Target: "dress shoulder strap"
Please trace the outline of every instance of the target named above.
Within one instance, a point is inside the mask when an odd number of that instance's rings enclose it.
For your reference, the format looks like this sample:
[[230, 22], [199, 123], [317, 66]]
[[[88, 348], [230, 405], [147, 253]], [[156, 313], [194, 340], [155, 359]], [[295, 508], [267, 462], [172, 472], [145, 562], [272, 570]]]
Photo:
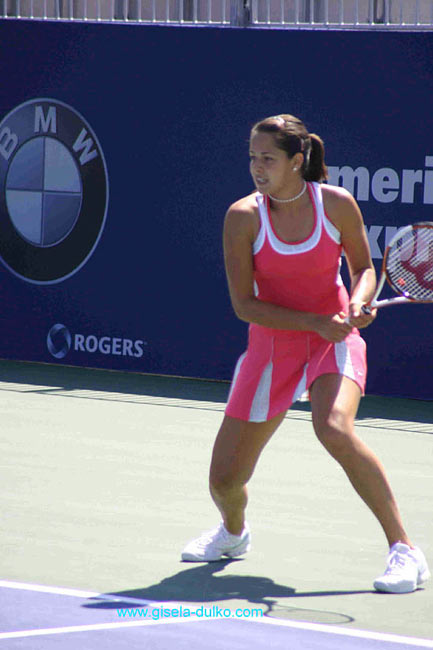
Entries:
[[341, 244], [341, 236], [338, 230], [330, 220], [326, 214], [324, 206], [323, 197], [322, 187], [321, 183], [313, 182], [309, 184], [312, 188], [312, 195], [315, 202], [317, 218], [318, 218], [325, 229], [329, 237], [334, 240], [337, 244]]
[[268, 221], [268, 214], [265, 195], [258, 193], [256, 195], [256, 200], [258, 207], [260, 222], [260, 229], [255, 241], [253, 245], [253, 254], [257, 254], [263, 246], [265, 240], [266, 232], [269, 226]]

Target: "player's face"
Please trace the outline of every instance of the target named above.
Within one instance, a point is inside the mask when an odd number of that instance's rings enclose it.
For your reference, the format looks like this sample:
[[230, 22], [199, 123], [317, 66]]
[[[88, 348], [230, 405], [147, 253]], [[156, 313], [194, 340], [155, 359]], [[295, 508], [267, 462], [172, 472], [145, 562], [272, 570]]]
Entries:
[[277, 192], [285, 189], [293, 175], [292, 169], [293, 165], [285, 152], [276, 146], [274, 137], [270, 134], [258, 132], [251, 137], [250, 144], [250, 171], [256, 187], [258, 191], [264, 194], [277, 194]]

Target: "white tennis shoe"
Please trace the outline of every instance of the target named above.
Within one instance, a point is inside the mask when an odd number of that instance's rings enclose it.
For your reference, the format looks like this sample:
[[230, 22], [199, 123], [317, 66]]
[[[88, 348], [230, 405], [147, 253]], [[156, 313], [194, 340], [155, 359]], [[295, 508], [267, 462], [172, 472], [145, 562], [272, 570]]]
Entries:
[[248, 524], [245, 522], [244, 530], [241, 535], [233, 535], [228, 532], [222, 521], [219, 526], [208, 532], [204, 533], [198, 538], [193, 540], [187, 544], [183, 551], [181, 556], [183, 561], [198, 562], [209, 562], [221, 560], [225, 556], [231, 558], [237, 557], [249, 551], [251, 547], [251, 536]]
[[430, 572], [424, 555], [419, 548], [412, 548], [405, 544], [398, 542], [391, 547], [387, 560], [387, 566], [384, 574], [376, 579], [374, 582], [375, 589], [382, 592], [395, 593], [408, 593], [416, 590], [419, 585], [428, 580], [430, 576]]

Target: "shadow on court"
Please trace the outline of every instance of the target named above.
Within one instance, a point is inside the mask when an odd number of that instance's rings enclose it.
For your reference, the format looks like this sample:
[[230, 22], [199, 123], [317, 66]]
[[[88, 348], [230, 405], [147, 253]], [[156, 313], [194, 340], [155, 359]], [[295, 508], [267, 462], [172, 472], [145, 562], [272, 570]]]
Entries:
[[[369, 590], [321, 591], [297, 592], [294, 588], [276, 583], [269, 578], [260, 576], [228, 575], [218, 575], [229, 565], [243, 560], [228, 559], [215, 563], [203, 564], [186, 569], [164, 579], [157, 584], [137, 589], [110, 592], [110, 597], [150, 601], [154, 604], [159, 602], [206, 603], [239, 600], [251, 605], [260, 606], [265, 616], [280, 616], [283, 609], [288, 611], [296, 609], [286, 605], [282, 606], [278, 599], [285, 598], [300, 598], [354, 595], [359, 594], [376, 593]], [[117, 609], [123, 606], [121, 602], [102, 600], [102, 601], [86, 603], [83, 607], [95, 609]], [[349, 623], [355, 621], [352, 617], [334, 612], [326, 611], [328, 617], [332, 614], [338, 618], [338, 623]], [[125, 600], [124, 607], [131, 607], [131, 603]]]
[[211, 401], [225, 403], [229, 390], [229, 382], [182, 378], [117, 371], [91, 369], [76, 367], [0, 360], [0, 382], [31, 384], [35, 386], [34, 392], [39, 392], [44, 389], [37, 389], [40, 385], [52, 387], [54, 393], [55, 389], [68, 390], [84, 390], [114, 392], [135, 395], [144, 395], [203, 401]]
[[382, 397], [378, 396], [366, 396], [361, 401], [360, 407], [358, 412], [357, 419], [372, 418], [382, 419], [388, 417], [393, 420], [400, 420], [406, 422], [417, 422], [421, 423], [432, 424], [431, 430], [423, 430], [424, 433], [433, 433], [433, 401], [427, 401], [411, 399]]
[[[0, 382], [34, 385], [34, 392], [51, 392], [55, 394], [56, 390], [86, 390], [150, 396], [213, 402], [222, 404], [226, 402], [230, 386], [229, 382], [153, 375], [116, 371], [91, 369], [69, 366], [61, 366], [37, 363], [8, 361], [0, 360]], [[433, 402], [420, 400], [374, 396], [368, 395], [361, 400], [357, 420], [391, 418], [395, 421], [422, 423], [432, 427], [422, 427], [418, 432], [433, 434]], [[309, 402], [298, 402], [291, 407], [291, 411], [302, 411], [307, 413], [311, 411]]]

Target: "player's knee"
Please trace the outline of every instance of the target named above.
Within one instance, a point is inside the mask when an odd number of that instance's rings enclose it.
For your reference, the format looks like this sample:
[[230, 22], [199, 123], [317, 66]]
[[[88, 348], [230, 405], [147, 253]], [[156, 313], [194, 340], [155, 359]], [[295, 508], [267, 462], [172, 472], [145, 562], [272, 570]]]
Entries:
[[209, 478], [209, 483], [211, 491], [215, 494], [222, 496], [228, 493], [237, 487], [241, 487], [244, 483], [238, 472], [233, 471], [228, 467], [223, 468], [211, 468]]
[[348, 418], [342, 413], [331, 413], [328, 417], [321, 422], [317, 423], [315, 427], [316, 433], [319, 440], [332, 456], [338, 459], [345, 455], [352, 453], [354, 448], [353, 425], [352, 420]]

